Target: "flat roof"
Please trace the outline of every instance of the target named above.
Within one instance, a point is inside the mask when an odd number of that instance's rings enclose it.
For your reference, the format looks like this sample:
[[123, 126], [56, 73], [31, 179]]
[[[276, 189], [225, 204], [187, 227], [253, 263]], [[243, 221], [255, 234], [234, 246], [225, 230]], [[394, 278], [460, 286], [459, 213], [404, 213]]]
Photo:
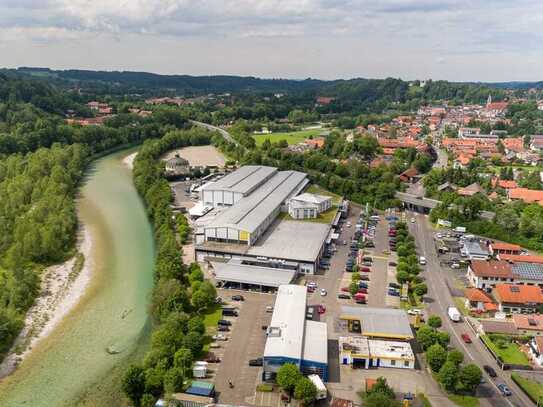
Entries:
[[280, 285], [289, 284], [293, 281], [297, 271], [268, 267], [263, 267], [243, 264], [238, 260], [232, 260], [226, 263], [216, 262], [211, 262], [217, 280], [266, 286], [267, 287], [279, 287]]
[[323, 244], [328, 237], [331, 226], [327, 224], [315, 222], [284, 220], [278, 219], [270, 226], [263, 236], [252, 246], [248, 249], [247, 254], [265, 257], [285, 259], [293, 259], [301, 261], [312, 262], [316, 261]]
[[214, 221], [207, 227], [228, 227], [249, 232], [250, 233], [254, 232], [275, 209], [281, 205], [289, 196], [305, 185], [308, 181], [305, 173], [294, 171], [282, 171], [277, 173], [252, 193], [248, 196], [240, 200], [232, 206], [220, 213]]
[[360, 307], [348, 306], [342, 306], [342, 319], [359, 319], [361, 324], [362, 335], [370, 337], [398, 338], [411, 339], [414, 337], [412, 332], [407, 314], [404, 310], [381, 308]]
[[481, 246], [480, 242], [468, 240], [464, 242], [464, 249], [468, 255], [477, 255], [488, 256], [489, 254], [488, 250], [487, 250]]
[[201, 190], [217, 190], [235, 192], [245, 195], [250, 193], [255, 189], [274, 173], [278, 170], [273, 167], [248, 165], [242, 167], [211, 184], [207, 184], [202, 187]]
[[283, 357], [298, 360], [302, 360], [303, 340], [303, 331], [305, 324], [307, 296], [307, 288], [304, 286], [292, 285], [281, 285], [278, 290], [271, 321], [268, 328], [266, 342], [264, 352], [264, 357]]
[[328, 361], [327, 325], [325, 322], [321, 322], [306, 320], [305, 323], [305, 329], [303, 349], [302, 359], [308, 361], [321, 363], [327, 365]]

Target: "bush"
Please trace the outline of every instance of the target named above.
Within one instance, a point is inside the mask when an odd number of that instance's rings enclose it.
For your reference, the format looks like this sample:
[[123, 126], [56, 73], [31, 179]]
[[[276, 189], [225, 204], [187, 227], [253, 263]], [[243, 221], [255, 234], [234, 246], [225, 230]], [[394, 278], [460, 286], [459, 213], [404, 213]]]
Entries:
[[260, 384], [256, 387], [256, 391], [261, 392], [273, 392], [273, 387], [271, 384], [267, 384], [263, 383], [264, 384]]

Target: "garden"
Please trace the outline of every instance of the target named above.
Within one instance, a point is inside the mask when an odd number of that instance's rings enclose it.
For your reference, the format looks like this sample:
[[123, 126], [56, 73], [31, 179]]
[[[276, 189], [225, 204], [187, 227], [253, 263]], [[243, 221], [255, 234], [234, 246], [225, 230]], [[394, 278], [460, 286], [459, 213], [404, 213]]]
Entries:
[[498, 334], [490, 334], [481, 336], [484, 343], [500, 358], [503, 363], [509, 364], [529, 366], [530, 364], [528, 358], [525, 353], [523, 353], [518, 343], [510, 336]]

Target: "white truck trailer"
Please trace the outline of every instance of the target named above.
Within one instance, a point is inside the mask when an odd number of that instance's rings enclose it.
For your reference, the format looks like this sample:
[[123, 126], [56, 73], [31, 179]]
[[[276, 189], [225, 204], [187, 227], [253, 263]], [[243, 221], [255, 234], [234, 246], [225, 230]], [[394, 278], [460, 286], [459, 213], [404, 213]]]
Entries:
[[327, 390], [323, 382], [319, 376], [317, 375], [309, 375], [308, 377], [315, 386], [317, 390], [316, 400], [320, 400], [328, 398], [327, 397]]
[[451, 321], [452, 320], [454, 322], [459, 322], [461, 319], [461, 315], [457, 308], [452, 306], [451, 306], [449, 307], [448, 308], [448, 315]]

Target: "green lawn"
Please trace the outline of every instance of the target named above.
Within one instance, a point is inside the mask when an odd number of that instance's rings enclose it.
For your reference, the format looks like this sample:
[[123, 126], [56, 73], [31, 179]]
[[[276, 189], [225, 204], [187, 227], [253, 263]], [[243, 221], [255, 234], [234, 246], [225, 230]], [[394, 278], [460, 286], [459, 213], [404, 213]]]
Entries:
[[266, 134], [254, 134], [253, 137], [255, 140], [257, 146], [261, 146], [267, 138], [273, 143], [283, 140], [286, 140], [289, 145], [299, 143], [303, 141], [311, 136], [315, 137], [322, 133], [324, 129], [309, 129], [311, 130], [306, 130], [291, 132], [285, 132]]
[[466, 307], [465, 302], [465, 298], [463, 297], [454, 297], [453, 299], [457, 308], [464, 316], [468, 316], [469, 315], [469, 311]]
[[543, 385], [536, 381], [524, 377], [517, 373], [512, 373], [511, 375], [513, 380], [522, 388], [524, 392], [528, 394], [532, 399], [536, 401], [540, 400], [543, 401]]
[[476, 397], [470, 396], [452, 395], [448, 395], [448, 397], [452, 402], [461, 407], [475, 407], [479, 406], [479, 401]]
[[526, 355], [520, 350], [519, 346], [511, 342], [507, 342], [507, 346], [503, 348], [498, 347], [487, 335], [483, 335], [482, 338], [485, 343], [499, 356], [500, 356], [504, 363], [516, 364], [521, 365], [529, 366], [530, 364], [528, 359]]
[[204, 317], [204, 323], [207, 329], [208, 328], [217, 327], [218, 322], [222, 317], [222, 309], [221, 305], [217, 304], [207, 312], [206, 313]]

